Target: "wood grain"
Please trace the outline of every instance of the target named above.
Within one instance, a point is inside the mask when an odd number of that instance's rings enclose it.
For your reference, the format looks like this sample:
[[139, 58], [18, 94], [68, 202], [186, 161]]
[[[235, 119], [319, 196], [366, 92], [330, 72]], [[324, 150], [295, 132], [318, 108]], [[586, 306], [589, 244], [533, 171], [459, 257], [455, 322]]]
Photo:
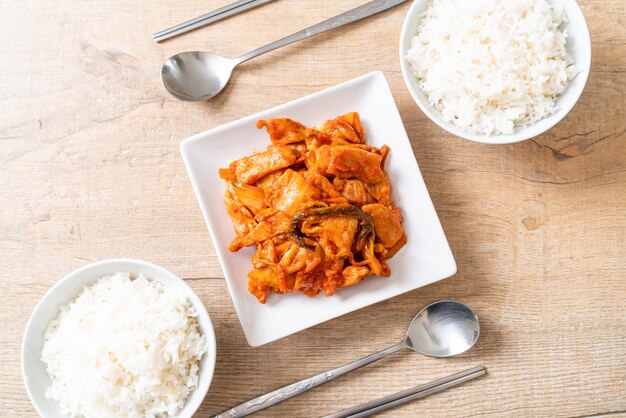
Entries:
[[[59, 278], [92, 260], [120, 256], [141, 258], [158, 263], [187, 279], [206, 305], [215, 323], [219, 348], [215, 379], [198, 416], [206, 416], [261, 393], [381, 349], [398, 341], [416, 310], [435, 299], [454, 298], [470, 304], [481, 317], [482, 335], [476, 348], [461, 358], [442, 360], [401, 353], [268, 410], [258, 416], [305, 417], [325, 414], [480, 364], [487, 366], [486, 377], [383, 414], [387, 416], [471, 417], [494, 416], [545, 417], [626, 416], [626, 12], [624, 0], [580, 0], [593, 38], [592, 72], [580, 102], [560, 124], [539, 138], [509, 146], [486, 146], [456, 138], [439, 129], [418, 110], [404, 86], [397, 56], [399, 30], [409, 3], [362, 22], [274, 52], [244, 65], [221, 95], [209, 103], [183, 103], [173, 100], [161, 87], [157, 75], [164, 58], [181, 50], [204, 49], [232, 57], [364, 2], [354, 0], [278, 1], [158, 46], [152, 42], [149, 34], [224, 4], [231, 0], [74, 2], [26, 0], [2, 5], [0, 16], [0, 254], [0, 416], [35, 417], [21, 380], [19, 353], [25, 322], [40, 298]], [[457, 276], [359, 311], [259, 348], [248, 348], [226, 288], [218, 261], [178, 153], [179, 143], [185, 137], [372, 71], [381, 69], [388, 78], [426, 182], [458, 263]]]

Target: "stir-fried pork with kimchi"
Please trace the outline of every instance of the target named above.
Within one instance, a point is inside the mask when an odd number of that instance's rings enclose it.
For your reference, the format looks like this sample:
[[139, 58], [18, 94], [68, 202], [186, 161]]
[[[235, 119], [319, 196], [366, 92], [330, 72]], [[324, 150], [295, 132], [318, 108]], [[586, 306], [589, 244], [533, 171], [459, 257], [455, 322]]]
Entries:
[[354, 285], [369, 276], [390, 276], [390, 270], [386, 262], [404, 246], [407, 240], [402, 227], [403, 218], [390, 195], [391, 187], [383, 166], [390, 149], [386, 146], [379, 148], [366, 145], [363, 130], [358, 113], [353, 112], [325, 122], [320, 129], [308, 128], [293, 120], [282, 118], [258, 121], [257, 128], [266, 128], [272, 143], [266, 150], [232, 162], [229, 167], [220, 170], [220, 176], [226, 181], [225, 204], [237, 234], [228, 249], [235, 251], [256, 244], [256, 252], [251, 261], [253, 268], [249, 275], [248, 290], [264, 304], [270, 292], [281, 293], [292, 291], [315, 297], [321, 290], [329, 297], [339, 288]]

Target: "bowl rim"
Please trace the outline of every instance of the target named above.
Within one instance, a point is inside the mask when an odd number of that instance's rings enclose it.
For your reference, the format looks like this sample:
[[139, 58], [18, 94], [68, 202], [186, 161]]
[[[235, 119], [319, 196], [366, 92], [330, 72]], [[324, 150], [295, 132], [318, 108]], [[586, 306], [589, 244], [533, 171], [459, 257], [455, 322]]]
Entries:
[[[562, 0], [570, 3], [582, 23], [581, 30], [576, 39], [582, 43], [588, 57], [584, 62], [577, 63], [579, 70], [575, 77], [582, 77], [582, 80], [572, 100], [564, 105], [554, 114], [559, 116], [553, 119], [550, 123], [538, 128], [537, 124], [540, 120], [531, 125], [523, 127], [520, 131], [509, 135], [500, 134], [488, 136], [469, 133], [450, 123], [445, 125], [436, 114], [436, 110], [422, 100], [412, 86], [410, 81], [413, 76], [405, 57], [406, 50], [402, 47], [415, 35], [408, 33], [408, 27], [414, 17], [418, 14], [418, 10], [427, 0], [415, 0], [408, 10], [402, 25], [399, 40], [399, 57], [402, 75], [406, 87], [414, 101], [426, 116], [439, 127], [452, 134], [461, 138], [480, 143], [491, 144], [509, 144], [527, 140], [543, 134], [560, 122], [571, 110], [575, 106], [583, 92], [589, 77], [591, 66], [592, 57], [591, 38], [587, 22], [581, 9], [576, 0]], [[571, 38], [571, 32], [568, 32], [568, 38]], [[551, 5], [553, 0], [548, 0]]]
[[[20, 362], [22, 378], [27, 393], [32, 405], [41, 417], [46, 416], [34, 398], [28, 378], [25, 366], [26, 346], [29, 331], [32, 327], [35, 319], [43, 308], [44, 302], [60, 287], [65, 283], [75, 277], [80, 276], [93, 269], [111, 264], [125, 264], [129, 266], [142, 266], [159, 271], [159, 277], [168, 276], [174, 280], [179, 286], [183, 288], [186, 295], [195, 309], [198, 316], [203, 322], [203, 333], [206, 337], [208, 348], [204, 368], [199, 371], [198, 378], [199, 382], [201, 376], [206, 374], [203, 384], [190, 393], [179, 413], [172, 418], [191, 418], [199, 408], [205, 399], [213, 379], [217, 354], [217, 347], [214, 326], [204, 304], [194, 291], [183, 279], [163, 267], [153, 263], [138, 259], [126, 258], [111, 258], [95, 261], [83, 266], [67, 274], [48, 289], [35, 306], [25, 326], [22, 338], [20, 353]], [[58, 304], [56, 311], [63, 305], [73, 300], [71, 295], [67, 300]], [[200, 394], [193, 403], [188, 405], [194, 393]], [[188, 415], [179, 414], [190, 405]], [[158, 281], [163, 284], [158, 278], [148, 277], [149, 279]], [[79, 281], [85, 282], [89, 280], [88, 276]], [[112, 269], [109, 275], [120, 271]], [[78, 293], [72, 297], [78, 297]]]

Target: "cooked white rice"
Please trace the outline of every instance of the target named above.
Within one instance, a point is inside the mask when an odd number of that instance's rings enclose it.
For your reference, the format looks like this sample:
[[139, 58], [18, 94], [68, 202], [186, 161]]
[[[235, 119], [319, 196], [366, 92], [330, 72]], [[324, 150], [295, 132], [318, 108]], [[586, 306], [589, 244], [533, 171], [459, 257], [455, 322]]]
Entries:
[[42, 357], [52, 381], [45, 396], [58, 402], [64, 414], [79, 417], [157, 417], [174, 415], [184, 404], [189, 394], [198, 386], [199, 359], [207, 350], [206, 338], [199, 334], [195, 311], [183, 293], [177, 288], [165, 286], [141, 275], [135, 278], [128, 273], [119, 273], [101, 278], [94, 284], [86, 287], [74, 301], [62, 307], [57, 318], [51, 321], [46, 331]]
[[513, 134], [514, 128], [532, 124], [556, 111], [556, 100], [576, 73], [573, 59], [566, 49], [567, 32], [558, 27], [567, 20], [562, 8], [553, 7], [545, 0], [433, 0], [420, 22], [417, 34], [412, 41], [406, 57], [421, 89], [431, 104], [442, 114], [443, 118], [469, 133], [490, 135], [499, 134]]

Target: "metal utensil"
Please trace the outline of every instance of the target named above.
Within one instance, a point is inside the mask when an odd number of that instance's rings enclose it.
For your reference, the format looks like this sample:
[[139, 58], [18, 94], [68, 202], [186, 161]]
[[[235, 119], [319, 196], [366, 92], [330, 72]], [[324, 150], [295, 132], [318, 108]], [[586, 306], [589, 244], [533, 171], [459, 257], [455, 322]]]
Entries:
[[486, 372], [484, 366], [480, 366], [452, 375], [403, 391], [380, 398], [345, 410], [328, 415], [321, 418], [364, 418], [411, 401], [425, 397], [429, 395], [460, 384], [485, 374]]
[[254, 413], [309, 390], [368, 364], [386, 357], [391, 354], [406, 348], [425, 355], [437, 357], [447, 357], [460, 354], [471, 348], [476, 342], [479, 336], [480, 330], [478, 317], [470, 308], [460, 302], [446, 300], [432, 303], [424, 308], [415, 316], [410, 325], [403, 341], [386, 349], [353, 362], [286, 386], [256, 398], [250, 400], [214, 416], [213, 418], [232, 418], [241, 417]]
[[176, 36], [183, 34], [226, 18], [265, 4], [275, 0], [240, 0], [233, 3], [174, 26], [156, 33], [152, 35], [154, 41], [158, 43]]
[[207, 100], [215, 96], [223, 90], [230, 78], [233, 69], [238, 65], [248, 60], [275, 49], [316, 35], [337, 27], [345, 25], [367, 17], [403, 3], [408, 0], [375, 0], [303, 30], [247, 53], [237, 58], [229, 59], [208, 52], [198, 51], [183, 52], [168, 58], [163, 65], [161, 71], [161, 79], [164, 86], [170, 93], [181, 100], [188, 101], [198, 101]]

